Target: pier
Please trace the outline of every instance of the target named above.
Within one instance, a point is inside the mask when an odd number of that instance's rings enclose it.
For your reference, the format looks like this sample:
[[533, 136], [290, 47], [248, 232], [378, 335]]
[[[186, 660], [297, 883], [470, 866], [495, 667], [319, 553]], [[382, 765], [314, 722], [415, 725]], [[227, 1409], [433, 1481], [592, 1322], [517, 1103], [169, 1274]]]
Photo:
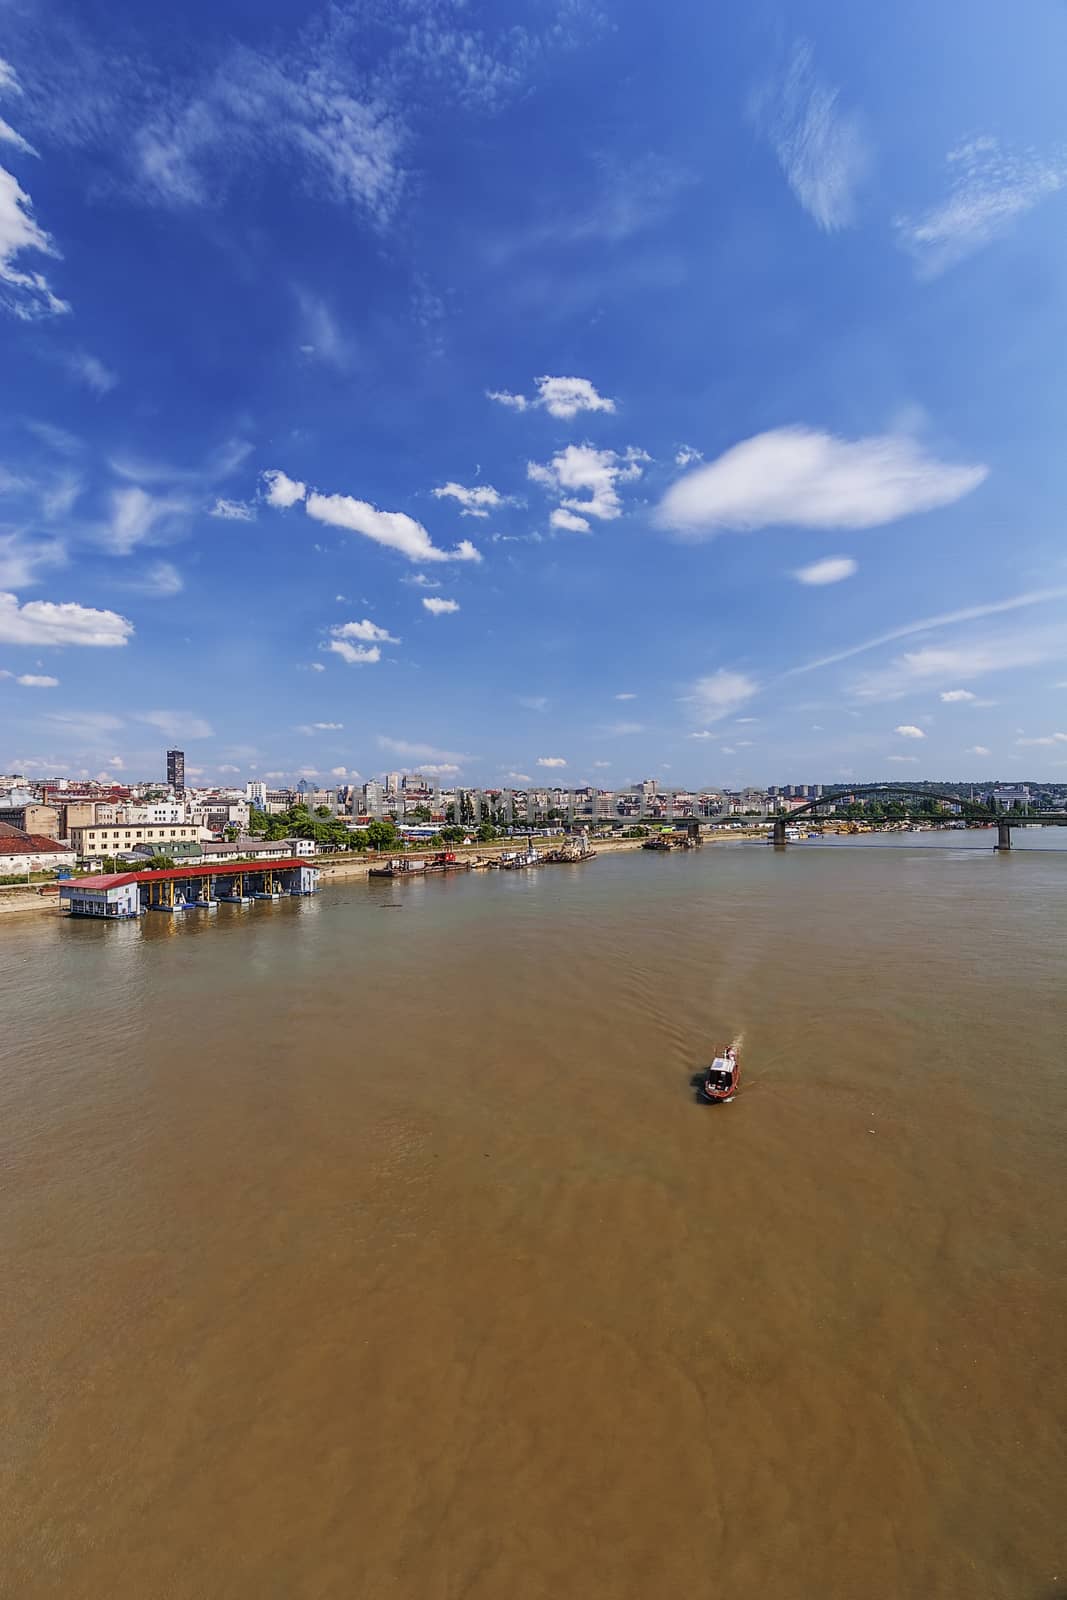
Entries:
[[176, 915], [187, 911], [216, 909], [220, 902], [241, 905], [266, 900], [306, 896], [316, 892], [320, 872], [306, 860], [292, 858], [262, 864], [236, 863], [226, 866], [190, 866], [89, 876], [60, 883], [60, 899], [72, 916], [126, 920], [150, 911]]

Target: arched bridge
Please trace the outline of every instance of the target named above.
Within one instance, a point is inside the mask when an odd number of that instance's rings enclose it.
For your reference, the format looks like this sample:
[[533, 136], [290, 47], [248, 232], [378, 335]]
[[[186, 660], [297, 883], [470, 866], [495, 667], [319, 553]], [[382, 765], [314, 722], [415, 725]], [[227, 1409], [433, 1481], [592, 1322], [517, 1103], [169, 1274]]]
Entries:
[[[775, 846], [786, 846], [786, 828], [799, 818], [811, 817], [821, 808], [835, 803], [867, 799], [904, 797], [938, 802], [962, 810], [965, 804], [967, 820], [995, 822], [998, 829], [997, 850], [1011, 849], [1011, 828], [1038, 825], [1067, 825], [1067, 814], [1046, 812], [1031, 814], [1013, 813], [1002, 815], [987, 807], [963, 801], [960, 796], [904, 783], [877, 783], [851, 786], [831, 791], [775, 818], [772, 825], [772, 838]], [[909, 815], [929, 818], [929, 812], [909, 811]]]

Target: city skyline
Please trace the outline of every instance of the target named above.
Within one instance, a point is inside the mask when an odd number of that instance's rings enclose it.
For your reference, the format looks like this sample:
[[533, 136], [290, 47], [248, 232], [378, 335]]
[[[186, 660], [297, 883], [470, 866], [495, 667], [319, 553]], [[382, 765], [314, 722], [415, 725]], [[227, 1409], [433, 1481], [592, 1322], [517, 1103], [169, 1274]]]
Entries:
[[184, 749], [186, 782], [357, 783], [404, 765], [444, 785], [623, 789], [647, 774], [672, 787], [744, 789], [809, 772], [813, 781], [1061, 781], [1067, 778], [1067, 571], [1059, 522], [1067, 477], [1060, 441], [1060, 341], [1067, 291], [1054, 271], [1067, 203], [1057, 80], [1067, 16], [1047, 0], [1009, 31], [992, 0], [863, 16], [841, 0], [737, 20], [687, 0], [657, 19], [657, 51], [648, 51], [646, 7], [579, 0], [441, 1], [424, 31], [404, 27], [406, 3], [239, 7], [192, 5], [182, 22], [195, 49], [175, 51], [168, 22], [120, 0], [91, 32], [71, 1], [10, 16], [0, 63], [0, 328], [8, 380], [0, 407], [0, 771], [133, 779], [158, 768], [160, 743]]

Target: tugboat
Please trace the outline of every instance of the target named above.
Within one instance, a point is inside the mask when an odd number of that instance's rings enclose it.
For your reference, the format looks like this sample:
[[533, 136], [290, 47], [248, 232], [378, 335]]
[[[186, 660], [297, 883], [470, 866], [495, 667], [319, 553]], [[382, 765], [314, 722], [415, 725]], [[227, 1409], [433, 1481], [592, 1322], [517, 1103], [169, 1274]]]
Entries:
[[738, 1089], [741, 1075], [737, 1050], [732, 1044], [718, 1054], [704, 1074], [697, 1096], [705, 1103], [726, 1103], [732, 1100]]

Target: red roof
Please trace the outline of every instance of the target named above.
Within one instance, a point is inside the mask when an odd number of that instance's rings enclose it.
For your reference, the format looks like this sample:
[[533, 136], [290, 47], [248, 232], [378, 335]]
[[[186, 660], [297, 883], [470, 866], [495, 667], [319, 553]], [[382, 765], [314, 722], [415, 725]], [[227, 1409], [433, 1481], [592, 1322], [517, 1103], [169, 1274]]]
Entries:
[[129, 884], [174, 881], [196, 877], [213, 877], [258, 871], [303, 867], [309, 864], [308, 859], [290, 858], [260, 863], [234, 863], [224, 866], [209, 865], [176, 867], [171, 869], [146, 870], [113, 874], [97, 874], [69, 880], [62, 886], [67, 889], [80, 887], [96, 890], [103, 890], [121, 887]]
[[0, 855], [23, 854], [65, 854], [74, 855], [74, 851], [53, 838], [21, 832], [0, 834]]

